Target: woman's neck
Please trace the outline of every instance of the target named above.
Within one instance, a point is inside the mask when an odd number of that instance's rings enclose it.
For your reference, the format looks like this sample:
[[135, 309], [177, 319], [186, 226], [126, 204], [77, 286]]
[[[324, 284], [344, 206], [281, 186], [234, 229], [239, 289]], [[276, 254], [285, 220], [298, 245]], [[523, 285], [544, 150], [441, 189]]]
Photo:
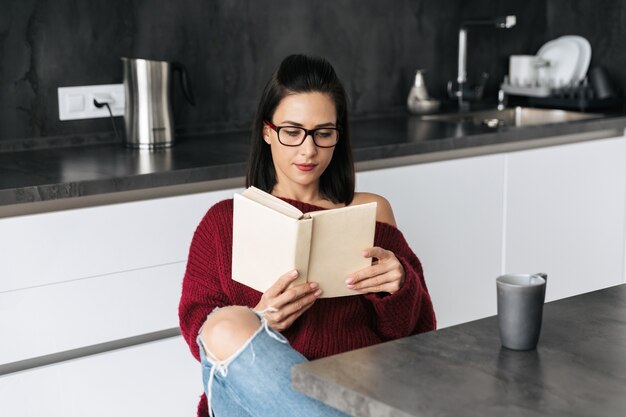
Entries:
[[271, 193], [275, 196], [298, 201], [320, 207], [329, 209], [333, 208], [344, 207], [346, 204], [334, 203], [323, 195], [320, 191], [318, 185], [309, 187], [304, 186], [292, 187], [283, 187], [277, 183], [273, 188]]
[[321, 200], [321, 196], [319, 187], [316, 183], [309, 186], [303, 186], [291, 187], [279, 184], [276, 184], [272, 190], [272, 194], [278, 197], [283, 197], [288, 199], [301, 201], [304, 203], [310, 203]]
[[308, 186], [285, 186], [277, 183], [274, 186], [271, 193], [276, 196], [311, 204], [317, 204], [326, 200], [320, 192], [318, 184], [312, 184]]

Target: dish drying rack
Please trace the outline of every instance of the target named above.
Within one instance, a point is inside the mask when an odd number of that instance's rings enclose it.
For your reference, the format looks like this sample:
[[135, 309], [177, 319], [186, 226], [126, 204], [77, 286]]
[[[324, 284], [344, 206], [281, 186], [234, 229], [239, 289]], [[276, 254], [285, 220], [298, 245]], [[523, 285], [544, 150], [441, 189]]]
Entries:
[[523, 85], [514, 85], [509, 83], [508, 77], [505, 76], [504, 81], [501, 85], [502, 91], [508, 95], [527, 97], [528, 104], [537, 107], [545, 107], [569, 109], [584, 111], [615, 107], [622, 105], [623, 101], [621, 97], [614, 96], [599, 98], [586, 77], [581, 81], [562, 86], [556, 86], [551, 83], [547, 84]]

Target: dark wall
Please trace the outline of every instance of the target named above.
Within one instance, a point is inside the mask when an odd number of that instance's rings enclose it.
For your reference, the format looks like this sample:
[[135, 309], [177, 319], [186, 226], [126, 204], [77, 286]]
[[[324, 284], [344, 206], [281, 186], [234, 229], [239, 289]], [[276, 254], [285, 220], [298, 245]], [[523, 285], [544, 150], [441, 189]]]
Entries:
[[507, 69], [509, 54], [535, 52], [546, 39], [546, 0], [441, 0], [321, 0], [315, 1], [259, 0], [124, 0], [55, 0], [3, 1], [0, 25], [0, 140], [86, 133], [111, 130], [107, 119], [59, 122], [58, 118], [57, 87], [122, 82], [121, 56], [181, 61], [188, 67], [198, 104], [195, 108], [186, 105], [179, 91], [175, 96], [175, 119], [178, 127], [207, 125], [244, 126], [251, 120], [263, 85], [283, 57], [295, 52], [323, 55], [331, 61], [345, 84], [351, 99], [352, 114], [360, 115], [402, 107], [417, 68], [427, 69], [426, 80], [432, 95], [443, 98], [447, 81], [456, 78], [458, 26], [464, 18], [517, 14], [518, 26], [511, 30], [482, 29], [470, 32], [468, 64], [470, 79], [485, 71], [491, 74], [488, 91], [492, 96]]
[[553, 39], [563, 35], [569, 35], [574, 34], [582, 36], [589, 40], [592, 50], [592, 55], [590, 67], [601, 66], [605, 68], [611, 77], [617, 89], [623, 90], [626, 85], [626, 2], [622, 0], [606, 0], [600, 1], [578, 0], [548, 0], [547, 14], [548, 28], [548, 38]]

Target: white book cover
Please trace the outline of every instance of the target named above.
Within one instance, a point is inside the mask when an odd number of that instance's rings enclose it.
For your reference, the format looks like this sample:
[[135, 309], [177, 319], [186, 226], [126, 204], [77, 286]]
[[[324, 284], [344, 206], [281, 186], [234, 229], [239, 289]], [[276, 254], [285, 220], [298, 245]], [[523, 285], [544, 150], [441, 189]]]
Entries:
[[293, 285], [309, 281], [318, 283], [323, 292], [322, 297], [334, 297], [359, 294], [344, 285], [347, 275], [371, 264], [371, 259], [362, 257], [362, 250], [373, 246], [376, 220], [376, 203], [372, 203], [318, 211], [305, 214], [283, 200], [250, 186], [246, 191], [234, 195], [232, 279], [263, 293], [282, 275], [294, 269], [299, 271], [300, 276]]

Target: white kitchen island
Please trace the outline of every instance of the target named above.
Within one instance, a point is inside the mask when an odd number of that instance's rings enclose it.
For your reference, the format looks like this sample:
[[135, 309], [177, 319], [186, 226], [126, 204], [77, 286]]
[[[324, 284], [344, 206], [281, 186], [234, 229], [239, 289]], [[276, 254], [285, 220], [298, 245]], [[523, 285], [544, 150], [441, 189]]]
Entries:
[[[142, 164], [131, 179], [102, 178], [92, 182], [44, 185], [37, 188], [19, 187], [0, 208], [0, 329], [0, 396], [2, 407], [13, 417], [40, 415], [72, 417], [124, 415], [179, 416], [193, 415], [201, 389], [200, 369], [178, 333], [177, 307], [188, 248], [196, 226], [209, 206], [243, 188], [240, 166], [223, 165], [214, 181], [198, 175], [198, 168], [176, 169], [175, 154], [138, 155], [112, 149], [113, 156]], [[354, 147], [357, 158], [357, 190], [381, 194], [391, 202], [400, 229], [422, 262], [441, 328], [495, 314], [495, 278], [503, 272], [548, 272], [548, 301], [624, 282], [626, 194], [626, 143], [622, 123], [584, 122], [566, 132], [556, 129], [524, 131], [523, 139], [514, 131], [419, 142], [423, 126], [410, 121], [400, 145], [392, 138], [382, 145], [363, 135], [366, 148]], [[98, 158], [105, 148], [95, 148], [93, 154], [82, 150], [63, 164], [65, 178], [93, 165], [103, 170]], [[168, 169], [183, 183], [159, 186], [156, 179], [167, 182]], [[216, 157], [197, 152], [198, 159], [219, 160], [222, 148]], [[233, 142], [231, 150], [245, 154], [245, 146]], [[383, 136], [389, 129], [385, 125], [374, 133]], [[39, 153], [28, 153], [35, 167]], [[173, 153], [187, 150], [183, 142]], [[159, 157], [168, 164], [153, 164]], [[123, 189], [126, 179], [133, 189]], [[94, 183], [104, 191], [95, 193]], [[68, 195], [42, 194], [55, 191]], [[371, 159], [362, 156], [371, 151]]]

